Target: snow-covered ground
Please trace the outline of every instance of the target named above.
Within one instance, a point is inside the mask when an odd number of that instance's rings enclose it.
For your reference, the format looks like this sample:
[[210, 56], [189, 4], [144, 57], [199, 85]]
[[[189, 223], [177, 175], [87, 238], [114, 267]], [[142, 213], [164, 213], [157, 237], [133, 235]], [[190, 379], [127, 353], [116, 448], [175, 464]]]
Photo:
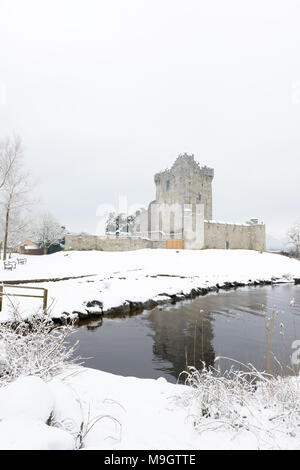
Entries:
[[127, 449], [296, 449], [300, 447], [299, 432], [284, 433], [274, 420], [277, 412], [265, 408], [259, 399], [251, 405], [251, 410], [245, 408], [245, 414], [250, 414], [258, 419], [252, 429], [231, 429], [216, 421], [217, 429], [212, 429], [211, 420], [207, 419], [207, 428], [200, 433], [195, 429], [192, 403], [185, 402], [182, 397], [190, 393], [187, 386], [170, 384], [163, 377], [156, 380], [117, 376], [104, 372], [83, 368], [77, 368], [73, 372], [69, 370], [45, 383], [38, 377], [23, 377], [0, 389], [0, 449], [104, 449], [108, 450]]
[[[298, 378], [274, 379], [267, 392], [260, 388], [248, 396], [246, 405], [240, 406], [239, 387], [233, 397], [231, 389], [221, 393], [219, 403], [213, 401], [210, 410], [217, 416], [204, 416], [200, 398], [190, 387], [171, 384], [161, 377], [157, 380], [119, 376], [82, 367], [69, 366], [57, 376], [45, 381], [36, 376], [23, 376], [0, 388], [0, 449], [108, 449], [241, 449], [300, 448], [300, 435], [298, 419], [300, 406], [299, 391], [300, 383]], [[168, 295], [184, 295], [197, 288], [207, 288], [234, 282], [243, 283], [258, 281], [291, 282], [300, 276], [300, 263], [296, 260], [273, 254], [239, 250], [234, 251], [212, 250], [196, 251], [142, 250], [131, 252], [63, 252], [48, 256], [28, 256], [28, 262], [11, 272], [0, 269], [0, 279], [4, 281], [45, 279], [47, 282], [31, 283], [25, 285], [46, 287], [55, 302], [52, 315], [61, 316], [62, 312], [87, 312], [86, 302], [96, 300], [103, 303], [104, 312], [128, 302], [145, 302], [150, 299], [168, 299]], [[25, 318], [40, 305], [41, 299], [34, 301], [20, 298], [20, 307]], [[222, 400], [233, 417], [218, 418], [218, 407]], [[1, 318], [6, 321], [10, 316], [9, 298], [5, 298]], [[73, 278], [77, 276], [88, 276], [49, 283], [48, 279]], [[208, 400], [219, 394], [209, 393]]]
[[[87, 307], [86, 302], [97, 301], [102, 303], [104, 312], [119, 306], [128, 307], [130, 302], [139, 302], [144, 303], [151, 299], [158, 302], [168, 300], [168, 295], [187, 295], [194, 289], [209, 288], [231, 282], [247, 283], [257, 281], [292, 282], [294, 278], [300, 278], [300, 262], [280, 255], [243, 250], [140, 250], [128, 252], [118, 252], [80, 251], [61, 252], [46, 256], [27, 256], [27, 265], [18, 265], [14, 271], [4, 270], [1, 262], [0, 273], [0, 281], [27, 280], [43, 280], [47, 282], [30, 283], [25, 286], [43, 287], [49, 290], [49, 302], [52, 306], [52, 317], [61, 317], [63, 312], [69, 315], [77, 316], [79, 311], [82, 315], [99, 310], [98, 306]], [[18, 298], [19, 309], [25, 318], [41, 306], [41, 299]], [[10, 318], [11, 312], [10, 299], [4, 297], [3, 310], [0, 315], [1, 322]], [[26, 290], [8, 288], [5, 292], [29, 294]], [[47, 279], [61, 279], [64, 278], [74, 278], [54, 282]]]

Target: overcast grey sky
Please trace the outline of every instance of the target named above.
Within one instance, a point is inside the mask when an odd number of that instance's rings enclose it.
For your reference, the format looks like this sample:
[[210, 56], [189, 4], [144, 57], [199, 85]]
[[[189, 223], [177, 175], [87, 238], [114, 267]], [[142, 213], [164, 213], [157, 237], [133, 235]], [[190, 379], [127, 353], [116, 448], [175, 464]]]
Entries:
[[288, 226], [299, 216], [300, 122], [300, 2], [288, 0], [70, 0], [0, 0], [0, 139], [14, 131], [22, 136], [26, 150], [26, 160], [39, 184], [38, 191], [42, 195], [43, 207], [48, 209], [71, 230], [95, 232], [97, 225], [96, 209], [99, 204], [116, 202], [119, 195], [127, 195], [129, 204], [149, 202], [155, 198], [154, 173], [171, 165], [177, 154], [185, 151], [194, 153], [197, 160], [215, 168], [213, 200], [214, 219], [242, 222], [253, 216], [266, 221], [268, 232], [278, 236], [284, 235]]

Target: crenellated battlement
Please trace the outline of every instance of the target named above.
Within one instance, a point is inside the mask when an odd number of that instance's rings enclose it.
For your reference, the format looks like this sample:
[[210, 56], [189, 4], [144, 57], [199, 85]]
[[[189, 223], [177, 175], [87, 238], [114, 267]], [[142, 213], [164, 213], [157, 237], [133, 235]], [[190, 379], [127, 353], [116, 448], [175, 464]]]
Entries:
[[197, 174], [201, 177], [204, 177], [213, 179], [214, 175], [214, 169], [210, 168], [205, 165], [201, 167], [199, 162], [195, 161], [193, 154], [182, 153], [184, 154], [179, 154], [172, 166], [156, 174], [155, 174], [154, 178], [155, 184], [159, 184], [161, 180], [172, 176], [178, 175], [179, 172], [185, 175], [192, 170], [193, 174]]

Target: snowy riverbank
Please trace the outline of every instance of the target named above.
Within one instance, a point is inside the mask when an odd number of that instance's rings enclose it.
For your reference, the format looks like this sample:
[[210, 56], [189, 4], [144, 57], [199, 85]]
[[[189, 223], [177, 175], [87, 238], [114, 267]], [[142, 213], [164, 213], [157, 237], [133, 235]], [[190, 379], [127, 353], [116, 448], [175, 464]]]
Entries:
[[[2, 324], [5, 342], [14, 346], [9, 353], [7, 347], [0, 351], [0, 363], [13, 375], [8, 386], [3, 380], [0, 389], [0, 449], [9, 449], [157, 449], [299, 449], [300, 383], [298, 377], [278, 378], [255, 376], [261, 385], [249, 386], [242, 376], [235, 376], [229, 381], [223, 377], [216, 379], [208, 374], [195, 378], [196, 388], [171, 384], [161, 377], [157, 380], [125, 377], [83, 367], [64, 365], [56, 371], [45, 342], [49, 335], [44, 332], [44, 340], [36, 333], [37, 354], [33, 354], [34, 341], [26, 341], [27, 357], [21, 346], [15, 348], [14, 335], [9, 343], [7, 324]], [[95, 252], [64, 252], [49, 256], [29, 257], [26, 265], [19, 265], [15, 271], [8, 272], [1, 269], [0, 274], [3, 281], [30, 281], [25, 285], [46, 287], [54, 301], [52, 315], [60, 318], [61, 314], [84, 317], [90, 312], [97, 314], [100, 304], [104, 313], [116, 308], [125, 309], [158, 302], [172, 301], [172, 296], [180, 297], [218, 287], [259, 282], [292, 282], [300, 277], [300, 263], [296, 260], [273, 254], [244, 251], [207, 250], [201, 251], [143, 250], [134, 252], [115, 253]], [[19, 308], [24, 318], [37, 310], [40, 300], [21, 298]], [[9, 298], [5, 298], [1, 320], [10, 319]], [[65, 326], [52, 330], [56, 333], [69, 327]], [[43, 375], [44, 369], [50, 366], [51, 373]], [[87, 302], [94, 303], [94, 309], [87, 306]], [[41, 353], [48, 360], [41, 363]], [[49, 281], [46, 280], [71, 278], [67, 280]], [[32, 335], [32, 324], [28, 331]]]
[[[126, 449], [293, 449], [299, 448], [299, 428], [298, 423], [291, 427], [291, 423], [278, 423], [277, 419], [283, 414], [283, 403], [274, 403], [269, 398], [266, 404], [260, 395], [242, 407], [233, 401], [230, 406], [236, 409], [237, 416], [242, 416], [245, 421], [245, 427], [237, 426], [234, 430], [217, 419], [205, 417], [199, 418], [203, 428], [201, 433], [194, 428], [195, 400], [188, 400], [191, 390], [186, 386], [170, 384], [164, 379], [139, 379], [132, 377], [123, 377], [95, 370], [80, 367], [72, 370], [68, 369], [57, 377], [45, 382], [36, 377], [23, 377], [5, 387], [0, 388], [0, 449], [105, 449], [109, 450]], [[293, 382], [293, 394], [299, 387], [298, 379], [287, 379]], [[278, 384], [277, 400], [284, 385]]]
[[[1, 263], [0, 280], [9, 282], [18, 281], [27, 281], [26, 286], [43, 287], [48, 289], [52, 316], [56, 318], [77, 317], [84, 317], [117, 311], [128, 312], [139, 308], [150, 307], [177, 299], [202, 294], [212, 289], [238, 284], [253, 284], [261, 282], [294, 282], [294, 278], [300, 278], [300, 262], [280, 255], [243, 250], [205, 250], [201, 251], [181, 250], [139, 250], [130, 252], [102, 252], [96, 251], [78, 252], [74, 251], [58, 253], [46, 256], [27, 256], [27, 265], [17, 265], [17, 270], [5, 271]], [[18, 299], [18, 308], [24, 318], [36, 311], [41, 305], [41, 299]], [[11, 316], [11, 308], [9, 299], [4, 299], [1, 321], [7, 321]], [[9, 293], [17, 292], [10, 288]], [[23, 293], [20, 288], [17, 293]]]

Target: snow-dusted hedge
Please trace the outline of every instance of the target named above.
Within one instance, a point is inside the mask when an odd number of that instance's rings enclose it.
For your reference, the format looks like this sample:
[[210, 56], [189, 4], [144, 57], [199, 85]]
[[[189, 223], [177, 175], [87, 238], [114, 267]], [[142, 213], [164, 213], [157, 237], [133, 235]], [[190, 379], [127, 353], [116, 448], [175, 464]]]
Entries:
[[48, 315], [35, 315], [30, 319], [30, 323], [25, 321], [0, 324], [0, 386], [5, 385], [21, 376], [36, 376], [43, 379], [47, 379], [62, 371], [67, 364], [76, 362], [74, 355], [76, 344], [72, 346], [66, 341], [70, 335], [74, 331], [72, 325], [56, 326]]

